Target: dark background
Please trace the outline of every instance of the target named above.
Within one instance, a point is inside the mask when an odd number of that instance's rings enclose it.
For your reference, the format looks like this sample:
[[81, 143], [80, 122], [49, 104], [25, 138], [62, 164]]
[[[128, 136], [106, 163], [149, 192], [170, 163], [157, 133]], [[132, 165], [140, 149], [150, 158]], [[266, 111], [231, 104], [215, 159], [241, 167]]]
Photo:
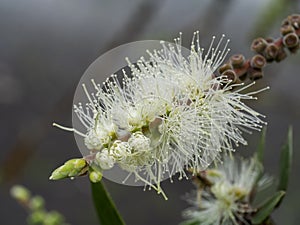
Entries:
[[[252, 56], [249, 47], [254, 36], [278, 36], [280, 23], [288, 14], [300, 12], [300, 1], [284, 0], [190, 0], [186, 1], [176, 0], [118, 0], [0, 0], [0, 141], [1, 146], [0, 155], [0, 224], [7, 225], [25, 224], [26, 212], [9, 195], [9, 188], [14, 184], [24, 184], [35, 194], [40, 194], [45, 197], [48, 209], [56, 209], [65, 215], [68, 222], [73, 225], [85, 224], [89, 225], [98, 224], [91, 200], [89, 181], [85, 178], [52, 182], [48, 180], [51, 171], [67, 159], [81, 156], [72, 134], [52, 127], [52, 122], [56, 121], [66, 125], [71, 125], [71, 114], [73, 97], [78, 81], [86, 69], [95, 59], [106, 51], [121, 44], [133, 41], [149, 39], [163, 39], [171, 42], [181, 30], [184, 35], [184, 44], [188, 47], [193, 31], [199, 30], [202, 38], [202, 46], [207, 47], [212, 35], [219, 36], [224, 33], [230, 40], [231, 53], [242, 53], [248, 56]], [[298, 212], [300, 208], [299, 194], [300, 184], [298, 171], [300, 167], [299, 139], [300, 123], [300, 54], [292, 55], [279, 64], [274, 63], [266, 68], [265, 78], [257, 83], [259, 87], [270, 86], [270, 90], [260, 94], [259, 100], [248, 104], [267, 116], [266, 120], [269, 124], [267, 136], [267, 150], [265, 160], [266, 169], [269, 174], [276, 174], [278, 169], [279, 147], [284, 141], [289, 124], [294, 125], [294, 152], [292, 173], [288, 192], [282, 206], [274, 215], [279, 224], [299, 224], [300, 216]], [[125, 219], [129, 225], [177, 224], [182, 220], [181, 211], [188, 206], [182, 196], [194, 187], [189, 181], [170, 183], [166, 180], [163, 185], [167, 191], [170, 200], [165, 201], [153, 191], [143, 192], [141, 187], [122, 186], [105, 180], [106, 185]], [[246, 135], [250, 144], [247, 148], [242, 148], [238, 151], [245, 155], [252, 155], [260, 134]]]

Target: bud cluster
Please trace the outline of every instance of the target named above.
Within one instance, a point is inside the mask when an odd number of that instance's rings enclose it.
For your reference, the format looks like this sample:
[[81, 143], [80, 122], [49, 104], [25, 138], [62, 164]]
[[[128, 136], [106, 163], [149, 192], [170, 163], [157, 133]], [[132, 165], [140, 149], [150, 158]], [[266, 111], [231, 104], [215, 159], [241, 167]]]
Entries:
[[64, 218], [59, 212], [55, 211], [47, 211], [45, 208], [45, 203], [44, 199], [40, 196], [39, 195], [33, 196], [31, 195], [30, 191], [26, 188], [20, 185], [16, 185], [11, 188], [10, 193], [11, 191], [11, 196], [16, 199], [19, 203], [27, 209], [30, 213], [27, 219], [28, 224], [31, 225], [69, 225], [64, 221], [65, 219]]

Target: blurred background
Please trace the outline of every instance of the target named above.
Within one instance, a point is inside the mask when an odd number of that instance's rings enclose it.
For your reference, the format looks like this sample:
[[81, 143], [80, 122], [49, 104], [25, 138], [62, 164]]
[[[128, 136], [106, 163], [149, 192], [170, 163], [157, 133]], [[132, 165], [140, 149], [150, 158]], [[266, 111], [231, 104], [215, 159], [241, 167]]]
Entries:
[[[199, 30], [203, 48], [207, 46], [213, 34], [219, 36], [224, 33], [230, 40], [231, 54], [241, 53], [247, 56], [252, 56], [250, 49], [251, 40], [255, 37], [279, 36], [280, 23], [288, 14], [300, 12], [300, 0], [190, 0], [184, 1], [176, 0], [15, 0], [0, 0], [0, 145], [0, 224], [11, 225], [25, 224], [26, 212], [9, 195], [9, 188], [14, 184], [23, 184], [35, 194], [44, 195], [49, 210], [56, 209], [65, 215], [67, 222], [73, 225], [87, 224], [96, 225], [97, 221], [90, 194], [90, 186], [87, 178], [52, 182], [48, 180], [51, 171], [68, 159], [81, 156], [72, 134], [52, 127], [53, 121], [69, 126], [71, 122], [73, 94], [82, 75], [87, 68], [95, 59], [108, 50], [121, 44], [134, 41], [147, 39], [172, 41], [180, 31], [183, 32], [184, 44], [188, 48], [193, 31]], [[292, 173], [288, 192], [281, 208], [277, 210], [274, 216], [278, 224], [299, 225], [300, 211], [300, 179], [298, 172], [300, 168], [300, 125], [300, 54], [290, 56], [279, 64], [275, 63], [266, 67], [264, 79], [258, 82], [260, 87], [270, 86], [271, 90], [261, 93], [258, 101], [248, 102], [251, 106], [267, 116], [268, 125], [265, 164], [268, 174], [277, 174], [280, 148], [285, 139], [287, 128], [291, 123], [294, 127], [294, 152]], [[193, 185], [188, 181], [178, 181], [171, 185], [169, 181], [162, 182], [168, 193], [169, 198], [167, 202], [153, 191], [143, 191], [141, 187], [131, 187], [118, 184], [105, 180], [105, 183], [128, 225], [178, 224], [182, 220], [181, 211], [188, 206], [183, 199], [184, 193], [193, 189]], [[249, 146], [240, 148], [239, 154], [252, 155], [259, 137], [259, 132], [248, 136]]]

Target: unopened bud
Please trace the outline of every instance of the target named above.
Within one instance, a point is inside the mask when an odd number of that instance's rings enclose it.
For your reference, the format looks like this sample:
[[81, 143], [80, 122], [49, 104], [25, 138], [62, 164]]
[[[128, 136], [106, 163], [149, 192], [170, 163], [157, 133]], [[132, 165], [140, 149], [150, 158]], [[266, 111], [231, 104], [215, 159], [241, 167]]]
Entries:
[[91, 171], [89, 175], [89, 178], [91, 182], [96, 183], [101, 181], [102, 177], [102, 173], [101, 173], [98, 171]]
[[250, 62], [251, 67], [258, 69], [259, 69], [263, 68], [266, 64], [266, 60], [265, 57], [264, 57], [261, 55], [257, 55], [253, 56]]
[[64, 218], [59, 212], [55, 211], [51, 211], [48, 213], [47, 214], [44, 219], [44, 224], [47, 225], [45, 224], [53, 225], [64, 224]]
[[47, 214], [46, 213], [44, 210], [39, 210], [32, 212], [28, 218], [28, 224], [44, 224], [44, 220], [45, 220]]
[[23, 186], [20, 185], [16, 185], [14, 186], [10, 189], [10, 193], [12, 197], [16, 199], [16, 200], [21, 202], [24, 203], [28, 202], [31, 196], [31, 195], [28, 189], [27, 189]]
[[44, 208], [44, 203], [45, 205], [44, 199], [40, 196], [35, 196], [32, 198], [31, 199], [29, 203], [29, 206], [31, 210], [36, 211], [34, 210], [39, 210]]
[[73, 159], [69, 160], [63, 165], [53, 171], [49, 179], [53, 180], [57, 180], [69, 177], [73, 177], [82, 175], [83, 174], [87, 171], [88, 165], [85, 159]]

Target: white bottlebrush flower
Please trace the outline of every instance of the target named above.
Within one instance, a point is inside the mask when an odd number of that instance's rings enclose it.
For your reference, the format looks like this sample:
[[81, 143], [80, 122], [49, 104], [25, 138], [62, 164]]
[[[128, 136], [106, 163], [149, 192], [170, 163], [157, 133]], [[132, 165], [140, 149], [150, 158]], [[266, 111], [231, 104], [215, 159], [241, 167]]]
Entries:
[[[147, 60], [142, 57], [135, 65], [128, 60], [128, 65], [132, 72], [129, 76], [123, 70], [124, 76], [122, 80], [115, 75], [107, 79], [103, 86], [97, 84], [92, 80], [96, 93], [89, 93], [84, 84], [83, 87], [89, 101], [84, 109], [79, 103], [75, 108], [75, 112], [82, 123], [86, 128], [86, 132], [82, 133], [74, 129], [69, 129], [83, 136], [85, 145], [90, 150], [91, 155], [102, 156], [104, 149], [108, 149], [108, 155], [114, 159], [116, 164], [140, 181], [162, 193], [160, 182], [178, 172], [181, 178], [186, 177], [185, 168], [193, 168], [194, 172], [206, 169], [219, 154], [224, 151], [233, 151], [234, 146], [240, 143], [246, 144], [241, 131], [249, 129], [259, 130], [261, 126], [260, 114], [245, 105], [241, 100], [254, 98], [251, 93], [241, 94], [241, 91], [249, 86], [242, 87], [238, 90], [232, 90], [233, 86], [225, 76], [212, 76], [218, 66], [223, 62], [227, 52], [227, 43], [223, 50], [219, 50], [222, 38], [214, 49], [213, 41], [205, 57], [202, 49], [200, 49], [198, 33], [196, 33], [192, 42], [191, 49], [187, 57], [184, 57], [181, 45], [181, 38], [177, 39], [175, 46], [163, 44], [161, 51], [148, 52], [151, 59]], [[91, 161], [103, 169], [110, 168], [111, 164], [103, 165], [97, 160]]]
[[255, 130], [260, 130], [264, 122], [259, 118], [263, 116], [246, 105], [243, 100], [257, 99], [251, 95], [253, 95], [269, 88], [262, 89], [258, 91], [249, 93], [243, 93], [246, 89], [254, 84], [254, 83], [245, 86], [244, 84], [231, 84], [226, 76], [217, 76], [217, 69], [221, 64], [228, 53], [227, 44], [221, 49], [223, 36], [214, 48], [214, 37], [207, 53], [200, 47], [199, 40], [199, 33], [195, 31], [189, 55], [185, 57], [186, 53], [181, 45], [181, 38], [175, 39], [176, 45], [170, 45], [162, 43], [164, 48], [160, 51], [148, 52], [151, 57], [151, 61], [160, 69], [165, 78], [176, 84], [181, 88], [180, 92], [185, 94], [190, 102], [189, 107], [193, 112], [193, 117], [188, 118], [193, 121], [194, 125], [187, 130], [180, 130], [177, 136], [190, 137], [190, 130], [193, 130], [194, 139], [192, 143], [199, 142], [195, 145], [184, 142], [184, 144], [190, 147], [195, 154], [200, 156], [203, 161], [194, 163], [195, 171], [206, 168], [214, 158], [224, 151], [233, 151], [235, 146], [242, 144], [247, 145], [246, 141], [242, 136], [242, 131]]
[[248, 224], [246, 220], [247, 214], [255, 211], [251, 207], [251, 201], [254, 193], [271, 184], [271, 178], [266, 176], [261, 177], [262, 171], [262, 167], [260, 163], [258, 163], [256, 157], [249, 160], [241, 159], [242, 160], [232, 159], [228, 157], [221, 166], [215, 169], [209, 169], [204, 172], [205, 178], [210, 184], [200, 189], [197, 198], [189, 201], [195, 206], [184, 211], [184, 216], [190, 220], [195, 222], [195, 224], [208, 225], [236, 225], [241, 224], [238, 222], [243, 222], [243, 224]]

